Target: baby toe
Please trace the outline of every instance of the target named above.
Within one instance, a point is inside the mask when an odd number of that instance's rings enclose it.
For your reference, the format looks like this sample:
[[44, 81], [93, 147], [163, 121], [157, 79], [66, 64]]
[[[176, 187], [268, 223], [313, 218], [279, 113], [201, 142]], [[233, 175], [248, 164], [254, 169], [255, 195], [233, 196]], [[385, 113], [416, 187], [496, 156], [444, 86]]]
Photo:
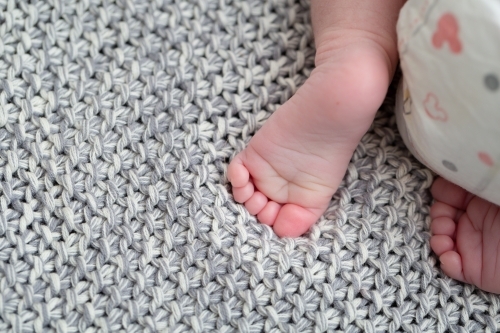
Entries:
[[257, 217], [260, 222], [267, 225], [272, 226], [274, 223], [278, 215], [281, 208], [281, 205], [273, 201], [269, 201], [263, 209], [258, 213]]
[[431, 191], [433, 198], [437, 201], [444, 203], [457, 209], [464, 210], [472, 197], [467, 191], [460, 187], [448, 181], [443, 178], [437, 178], [434, 182], [432, 186]]
[[321, 213], [312, 211], [300, 206], [292, 204], [286, 204], [281, 208], [279, 213], [273, 226], [273, 229], [279, 237], [297, 237], [302, 235], [307, 232], [310, 228], [318, 219], [321, 215]]
[[455, 221], [448, 217], [440, 217], [433, 219], [431, 225], [431, 231], [433, 235], [445, 235], [450, 237], [454, 237], [456, 229], [456, 225]]
[[256, 191], [244, 204], [246, 208], [251, 215], [257, 215], [266, 205], [268, 201], [268, 199], [265, 195], [260, 192]]
[[441, 268], [445, 274], [451, 278], [459, 281], [466, 282], [466, 280], [463, 272], [463, 268], [462, 259], [459, 253], [453, 251], [449, 251], [444, 253], [440, 256]]
[[245, 186], [241, 187], [233, 187], [232, 191], [234, 199], [236, 202], [243, 203], [250, 199], [254, 193], [255, 191], [254, 186], [252, 182], [248, 182]]
[[437, 201], [431, 206], [430, 211], [430, 216], [433, 220], [434, 219], [441, 217], [446, 217], [453, 220], [457, 221], [463, 212], [463, 211], [456, 208], [445, 203], [438, 201]]
[[250, 174], [248, 170], [245, 166], [241, 157], [237, 155], [230, 164], [228, 168], [228, 178], [231, 183], [232, 187], [242, 187], [246, 185], [249, 181]]
[[439, 256], [449, 251], [451, 251], [455, 248], [455, 244], [453, 240], [453, 239], [448, 236], [444, 235], [436, 235], [431, 238], [430, 243], [432, 250]]

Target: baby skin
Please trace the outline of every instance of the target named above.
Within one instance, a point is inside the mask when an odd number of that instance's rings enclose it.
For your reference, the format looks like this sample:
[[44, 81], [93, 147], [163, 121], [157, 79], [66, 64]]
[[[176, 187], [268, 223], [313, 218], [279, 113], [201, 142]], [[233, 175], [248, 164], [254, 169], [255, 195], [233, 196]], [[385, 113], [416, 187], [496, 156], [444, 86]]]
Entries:
[[[303, 86], [299, 88], [295, 95], [275, 112], [255, 135], [246, 148], [233, 159], [228, 168], [228, 177], [232, 185], [234, 200], [244, 204], [250, 214], [256, 215], [259, 221], [272, 227], [279, 237], [296, 237], [306, 233], [326, 210], [344, 175], [355, 148], [370, 126], [377, 111], [384, 99], [398, 62], [396, 22], [404, 0], [337, 0], [333, 1], [311, 0], [311, 11], [316, 47], [316, 68]], [[439, 178], [433, 186], [432, 193], [436, 201], [431, 210], [433, 236], [430, 245], [440, 258], [442, 270], [454, 279], [473, 284], [487, 291], [500, 293], [500, 208], [468, 193]]]

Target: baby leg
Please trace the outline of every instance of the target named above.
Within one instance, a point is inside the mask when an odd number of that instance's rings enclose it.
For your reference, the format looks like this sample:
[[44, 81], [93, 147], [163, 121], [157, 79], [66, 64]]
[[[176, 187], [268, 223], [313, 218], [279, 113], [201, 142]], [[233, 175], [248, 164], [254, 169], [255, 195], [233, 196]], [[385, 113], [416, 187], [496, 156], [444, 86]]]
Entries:
[[452, 278], [473, 284], [487, 291], [500, 293], [500, 208], [500, 161], [499, 132], [500, 114], [497, 109], [500, 104], [500, 91], [499, 87], [500, 65], [497, 60], [500, 55], [500, 43], [496, 42], [497, 32], [500, 28], [500, 4], [495, 1], [477, 1], [459, 0], [421, 1], [409, 0], [402, 10], [398, 24], [398, 42], [404, 78], [399, 90], [397, 110], [397, 117], [404, 140], [418, 159], [446, 179], [438, 178], [431, 189], [436, 203], [431, 207], [432, 231], [431, 247], [440, 258], [442, 270]]
[[232, 185], [235, 200], [244, 204], [250, 213], [256, 215], [260, 222], [271, 225], [278, 236], [299, 236], [306, 232], [325, 211], [345, 172], [349, 161], [358, 143], [369, 127], [377, 110], [382, 103], [397, 63], [397, 55], [395, 25], [402, 0], [340, 0], [330, 1], [316, 0], [311, 2], [311, 11], [316, 47], [316, 67], [310, 77], [294, 96], [274, 113], [252, 139], [247, 148], [234, 158], [228, 169], [228, 176]]

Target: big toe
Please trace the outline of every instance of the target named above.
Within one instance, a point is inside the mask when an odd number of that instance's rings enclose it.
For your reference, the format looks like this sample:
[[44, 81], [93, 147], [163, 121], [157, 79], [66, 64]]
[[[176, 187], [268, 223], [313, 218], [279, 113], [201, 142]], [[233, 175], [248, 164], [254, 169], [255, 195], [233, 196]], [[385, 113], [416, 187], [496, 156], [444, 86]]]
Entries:
[[280, 237], [297, 237], [302, 235], [308, 231], [313, 224], [318, 220], [321, 215], [321, 211], [307, 209], [303, 207], [293, 204], [285, 204], [280, 210], [275, 222], [274, 223], [273, 228], [276, 234]]

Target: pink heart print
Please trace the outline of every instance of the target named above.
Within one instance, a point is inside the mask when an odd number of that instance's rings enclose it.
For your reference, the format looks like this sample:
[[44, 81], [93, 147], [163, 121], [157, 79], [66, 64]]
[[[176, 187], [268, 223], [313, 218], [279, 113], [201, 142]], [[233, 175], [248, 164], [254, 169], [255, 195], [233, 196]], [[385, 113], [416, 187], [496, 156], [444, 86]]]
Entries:
[[437, 30], [434, 34], [432, 38], [432, 42], [435, 48], [439, 49], [446, 43], [448, 43], [450, 49], [453, 53], [458, 54], [462, 51], [462, 44], [459, 37], [459, 27], [458, 22], [454, 15], [450, 13], [445, 13], [447, 14], [442, 15], [438, 22], [437, 26]]
[[448, 115], [446, 111], [440, 106], [439, 101], [436, 95], [432, 93], [428, 93], [424, 103], [425, 110], [429, 117], [435, 120], [445, 122], [448, 120]]
[[491, 167], [496, 163], [494, 161], [488, 153], [484, 152], [480, 152], [479, 151], [478, 156], [481, 162], [485, 164], [486, 166]]

